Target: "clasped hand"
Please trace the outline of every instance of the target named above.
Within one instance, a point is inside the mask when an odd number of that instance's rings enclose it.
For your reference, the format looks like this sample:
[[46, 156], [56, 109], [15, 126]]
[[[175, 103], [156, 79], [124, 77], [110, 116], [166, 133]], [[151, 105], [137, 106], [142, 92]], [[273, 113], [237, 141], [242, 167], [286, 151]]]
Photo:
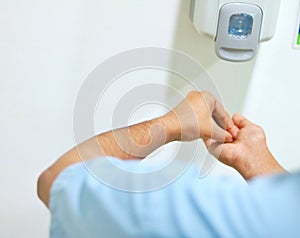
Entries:
[[185, 141], [190, 141], [201, 138], [203, 139], [210, 153], [222, 162], [236, 169], [247, 180], [259, 175], [266, 175], [272, 173], [285, 171], [274, 158], [267, 146], [265, 134], [262, 128], [254, 124], [241, 115], [236, 114], [231, 118], [228, 113], [220, 103], [215, 98], [212, 94], [206, 91], [203, 92], [193, 91], [187, 95], [183, 101], [170, 112], [164, 116], [164, 120], [168, 121], [171, 126], [174, 140]]

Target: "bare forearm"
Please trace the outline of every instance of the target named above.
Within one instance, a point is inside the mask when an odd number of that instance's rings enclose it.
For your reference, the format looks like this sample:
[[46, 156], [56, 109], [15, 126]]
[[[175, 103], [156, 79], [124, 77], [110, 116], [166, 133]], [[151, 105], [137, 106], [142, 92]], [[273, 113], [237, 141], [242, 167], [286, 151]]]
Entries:
[[72, 164], [102, 156], [112, 156], [124, 159], [141, 159], [145, 157], [157, 148], [169, 142], [177, 140], [190, 141], [201, 138], [212, 138], [219, 142], [232, 142], [232, 135], [226, 130], [234, 127], [234, 125], [229, 115], [210, 93], [206, 92], [201, 93], [196, 91], [191, 91], [174, 109], [164, 116], [156, 119], [125, 128], [114, 130], [94, 137], [77, 146], [65, 154], [59, 159], [39, 177], [38, 186], [38, 192], [41, 199], [48, 206], [49, 193], [50, 188], [54, 180], [61, 171]]
[[[170, 132], [169, 120], [165, 117], [161, 117], [156, 119], [155, 119], [124, 128], [118, 129], [101, 134], [86, 141], [81, 144], [62, 156], [60, 160], [70, 161], [70, 163], [93, 159], [93, 158], [101, 156], [113, 156], [122, 159], [141, 159], [145, 157], [157, 148], [175, 139]], [[71, 156], [74, 159], [66, 159]]]
[[131, 159], [142, 159], [159, 147], [176, 139], [175, 130], [173, 130], [174, 126], [170, 116], [166, 116], [144, 122], [136, 125], [107, 132], [94, 137], [82, 143], [62, 156], [40, 176], [38, 183], [38, 192], [40, 197], [47, 206], [48, 203], [50, 187], [57, 176], [61, 171], [72, 164], [102, 156], [114, 156], [124, 160]]
[[159, 147], [174, 140], [168, 128], [168, 121], [166, 117], [162, 117], [153, 120], [144, 122], [136, 125], [111, 131], [97, 136], [97, 140], [101, 149], [105, 155], [114, 156], [123, 159], [141, 159], [145, 157], [153, 151]]

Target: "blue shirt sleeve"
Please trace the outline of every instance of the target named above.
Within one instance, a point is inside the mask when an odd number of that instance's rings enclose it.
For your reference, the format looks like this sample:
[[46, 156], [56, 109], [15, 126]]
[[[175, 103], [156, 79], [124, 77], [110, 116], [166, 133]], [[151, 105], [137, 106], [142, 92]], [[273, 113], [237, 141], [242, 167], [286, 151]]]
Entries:
[[[67, 168], [59, 175], [52, 186], [50, 199], [51, 221], [50, 238], [112, 237], [193, 237], [299, 237], [300, 231], [300, 173], [289, 175], [281, 175], [256, 179], [248, 184], [242, 183], [225, 178], [199, 178], [198, 170], [192, 166], [174, 182], [162, 188], [149, 192], [132, 193], [115, 189], [100, 182], [89, 171], [84, 164], [78, 163]], [[102, 158], [98, 158], [88, 162], [90, 168], [105, 169]], [[119, 161], [129, 167], [134, 167], [137, 162]]]

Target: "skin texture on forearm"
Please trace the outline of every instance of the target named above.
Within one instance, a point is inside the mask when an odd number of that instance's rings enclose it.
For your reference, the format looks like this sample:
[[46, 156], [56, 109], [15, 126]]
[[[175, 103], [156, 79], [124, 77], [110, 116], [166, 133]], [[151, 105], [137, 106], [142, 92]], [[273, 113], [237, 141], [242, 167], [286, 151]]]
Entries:
[[92, 138], [80, 144], [62, 156], [50, 167], [43, 172], [39, 178], [38, 183], [38, 194], [42, 201], [48, 206], [50, 189], [53, 182], [59, 173], [72, 164], [102, 156], [113, 156], [124, 160], [131, 159], [142, 159], [159, 147], [174, 140], [189, 141], [201, 138], [212, 138], [221, 143], [226, 142], [232, 142], [232, 136], [234, 129], [234, 125], [229, 115], [220, 103], [208, 92], [201, 92], [191, 91], [186, 98], [167, 114], [161, 117], [135, 125], [107, 132]]
[[204, 139], [209, 150], [215, 156], [222, 162], [234, 168], [240, 172], [245, 179], [250, 179], [256, 176], [266, 175], [278, 172], [285, 172], [269, 151], [266, 144], [265, 136], [263, 130], [240, 115], [235, 115], [232, 119], [220, 103], [208, 92], [201, 92], [192, 91], [187, 95], [185, 99], [166, 115], [155, 119], [124, 128], [113, 130], [94, 137], [80, 144], [62, 156], [51, 166], [42, 173], [38, 180], [38, 195], [47, 207], [49, 200], [50, 189], [55, 178], [66, 168], [72, 164], [102, 156], [113, 156], [124, 160], [133, 159], [142, 159], [159, 147], [172, 141], [192, 141], [200, 138]]
[[104, 154], [120, 158], [125, 160], [128, 159], [143, 159], [153, 151], [159, 147], [171, 141], [169, 134], [166, 129], [164, 122], [167, 120], [163, 117], [148, 121], [144, 122], [137, 125], [131, 126], [127, 128], [123, 128], [105, 133], [98, 136], [97, 137], [98, 142]]
[[47, 207], [49, 203], [49, 194], [51, 186], [56, 177], [67, 167], [75, 163], [103, 156], [113, 156], [122, 159], [142, 159], [159, 147], [167, 143], [172, 141], [175, 137], [170, 129], [171, 126], [168, 117], [159, 118], [128, 127], [115, 130], [104, 133], [85, 141], [62, 156], [50, 167], [41, 175], [38, 181], [38, 194]]

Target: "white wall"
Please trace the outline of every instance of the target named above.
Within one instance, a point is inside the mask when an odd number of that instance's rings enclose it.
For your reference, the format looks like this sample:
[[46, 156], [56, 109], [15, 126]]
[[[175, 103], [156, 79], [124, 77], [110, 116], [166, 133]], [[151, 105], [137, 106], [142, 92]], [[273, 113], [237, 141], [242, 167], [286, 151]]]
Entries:
[[244, 110], [245, 114], [258, 123], [266, 130], [269, 144], [271, 150], [284, 167], [292, 171], [300, 168], [300, 152], [298, 148], [300, 128], [299, 95], [300, 86], [299, 77], [300, 49], [293, 48], [293, 43], [295, 39], [298, 18], [300, 10], [300, 0], [290, 0], [288, 1], [282, 1], [282, 3], [276, 35], [272, 41], [261, 45], [260, 51], [256, 61], [255, 67], [248, 92]]
[[[36, 181], [40, 172], [73, 145], [72, 118], [73, 108], [78, 91], [86, 76], [102, 61], [122, 51], [139, 47], [152, 46], [172, 48], [185, 52], [195, 58], [207, 68], [217, 84], [226, 105], [230, 112], [243, 111], [253, 120], [261, 125], [266, 129], [271, 149], [283, 165], [292, 170], [300, 167], [299, 153], [297, 149], [300, 114], [297, 109], [297, 94], [298, 90], [297, 63], [300, 59], [300, 51], [292, 48], [299, 1], [295, 0], [283, 1], [276, 36], [272, 41], [262, 45], [257, 60], [248, 63], [236, 64], [222, 62], [213, 54], [213, 42], [205, 36], [196, 33], [189, 19], [189, 0], [139, 0], [107, 1], [103, 0], [37, 1], [33, 0], [23, 1], [0, 1], [0, 91], [0, 105], [1, 121], [0, 126], [1, 174], [0, 186], [2, 190], [0, 198], [0, 237], [48, 237], [49, 214], [36, 197]], [[162, 80], [180, 89], [184, 87], [183, 81], [176, 80], [168, 74], [145, 71], [143, 75], [133, 75], [133, 80], [144, 82], [152, 80]], [[124, 88], [115, 88], [112, 94], [121, 92]], [[218, 166], [216, 171], [224, 167]]]

